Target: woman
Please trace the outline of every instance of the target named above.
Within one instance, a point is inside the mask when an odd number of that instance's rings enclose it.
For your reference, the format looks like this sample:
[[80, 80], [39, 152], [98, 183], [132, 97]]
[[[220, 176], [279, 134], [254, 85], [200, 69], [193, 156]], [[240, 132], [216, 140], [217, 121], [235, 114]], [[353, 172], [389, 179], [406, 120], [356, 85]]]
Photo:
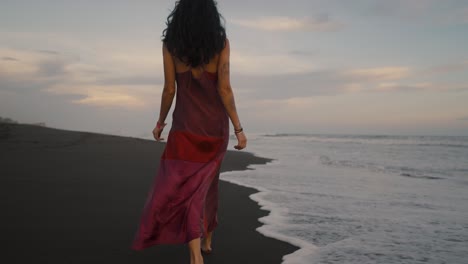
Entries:
[[160, 166], [145, 204], [139, 226], [131, 249], [139, 250], [158, 244], [175, 244], [188, 243], [192, 264], [204, 263], [201, 252], [210, 253], [212, 233], [217, 224], [218, 191], [219, 169], [227, 148], [229, 133], [229, 119], [231, 120], [238, 142], [235, 148], [240, 150], [245, 148], [247, 141], [240, 123], [230, 82], [229, 60], [230, 54], [230, 46], [214, 0], [179, 0], [167, 20], [167, 27], [163, 33], [163, 57], [165, 82], [161, 100], [160, 116], [153, 133], [156, 140], [160, 141], [166, 118], [176, 93], [177, 98], [173, 116], [172, 126], [168, 136], [168, 140], [160, 162]]

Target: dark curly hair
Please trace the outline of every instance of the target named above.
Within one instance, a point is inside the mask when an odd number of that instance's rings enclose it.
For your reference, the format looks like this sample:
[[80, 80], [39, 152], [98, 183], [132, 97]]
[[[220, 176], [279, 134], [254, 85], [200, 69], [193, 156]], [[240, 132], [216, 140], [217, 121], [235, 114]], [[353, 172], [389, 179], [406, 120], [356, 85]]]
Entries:
[[204, 64], [208, 64], [213, 57], [220, 52], [225, 47], [226, 33], [225, 29], [221, 22], [222, 16], [218, 11], [217, 4], [214, 0], [180, 0], [175, 2], [175, 7], [168, 17], [166, 22], [167, 28], [163, 31], [162, 40], [171, 54], [190, 66], [195, 67]]

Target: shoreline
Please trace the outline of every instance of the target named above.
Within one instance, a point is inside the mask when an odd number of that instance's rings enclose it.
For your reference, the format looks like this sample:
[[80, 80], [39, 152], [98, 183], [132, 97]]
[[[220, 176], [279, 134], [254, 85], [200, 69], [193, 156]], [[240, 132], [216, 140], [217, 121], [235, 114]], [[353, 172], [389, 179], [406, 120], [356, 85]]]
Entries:
[[[163, 263], [188, 263], [188, 251], [185, 245], [159, 245], [137, 252], [131, 251], [130, 246], [150, 184], [154, 176], [165, 143], [144, 139], [88, 132], [75, 131], [24, 124], [0, 124], [0, 151], [2, 183], [0, 188], [7, 211], [2, 226], [5, 241], [9, 241], [5, 259], [16, 259], [16, 263], [35, 261], [51, 263], [59, 262], [84, 263], [105, 262], [124, 263], [149, 263], [154, 260]], [[205, 263], [282, 263], [282, 257], [300, 249], [288, 243], [265, 236], [255, 230], [263, 225], [258, 219], [271, 213], [249, 197], [259, 191], [254, 188], [239, 186], [220, 178], [220, 200], [218, 216], [219, 224], [213, 237], [213, 254], [204, 256]], [[251, 153], [228, 150], [220, 172], [249, 170], [248, 165], [265, 164], [271, 160], [255, 156]]]

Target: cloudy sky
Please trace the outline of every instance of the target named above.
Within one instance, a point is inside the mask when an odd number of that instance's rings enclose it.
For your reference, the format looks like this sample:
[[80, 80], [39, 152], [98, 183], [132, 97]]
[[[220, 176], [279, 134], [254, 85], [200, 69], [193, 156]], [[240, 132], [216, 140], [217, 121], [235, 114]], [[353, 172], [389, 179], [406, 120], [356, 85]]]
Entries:
[[[468, 1], [464, 0], [257, 0], [218, 0], [218, 6], [226, 21], [227, 32], [231, 42], [231, 78], [240, 116], [246, 131], [260, 133], [295, 132], [299, 133], [441, 135], [468, 135]], [[143, 137], [149, 135], [158, 117], [163, 80], [161, 45], [160, 39], [167, 15], [175, 2], [171, 0], [0, 0], [0, 116], [9, 117], [24, 123], [44, 122], [51, 127]]]

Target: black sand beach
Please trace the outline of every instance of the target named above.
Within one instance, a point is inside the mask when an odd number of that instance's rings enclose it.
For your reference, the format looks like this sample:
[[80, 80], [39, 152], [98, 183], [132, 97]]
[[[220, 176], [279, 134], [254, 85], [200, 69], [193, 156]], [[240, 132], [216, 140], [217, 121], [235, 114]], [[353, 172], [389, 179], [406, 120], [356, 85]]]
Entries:
[[[149, 140], [83, 132], [69, 131], [22, 124], [0, 124], [0, 172], [1, 176], [0, 195], [2, 206], [1, 229], [3, 249], [1, 259], [5, 263], [189, 263], [188, 251], [185, 245], [156, 246], [140, 251], [132, 251], [130, 247], [151, 182], [156, 172], [164, 144]], [[266, 237], [254, 230], [260, 225], [258, 218], [268, 214], [247, 196], [257, 191], [221, 181], [220, 186], [220, 198], [219, 225], [215, 231], [212, 254], [204, 258], [206, 263], [261, 263], [281, 263], [282, 256], [294, 252], [297, 248], [286, 243]], [[245, 170], [249, 164], [263, 164], [269, 161], [245, 152], [228, 152], [221, 170]]]

